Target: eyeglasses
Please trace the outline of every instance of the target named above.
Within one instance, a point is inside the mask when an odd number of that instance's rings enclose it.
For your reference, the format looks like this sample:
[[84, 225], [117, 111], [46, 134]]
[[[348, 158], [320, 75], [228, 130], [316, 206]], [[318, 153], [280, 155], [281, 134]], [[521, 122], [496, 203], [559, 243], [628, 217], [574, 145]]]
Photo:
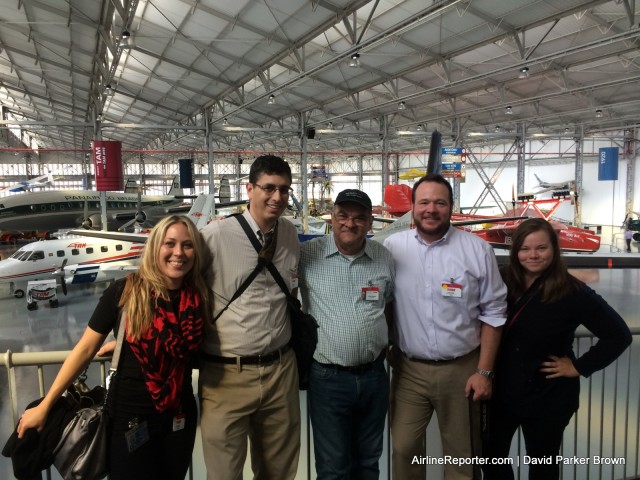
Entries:
[[272, 184], [260, 185], [256, 183], [253, 183], [254, 186], [258, 187], [266, 193], [264, 194], [270, 195], [274, 194], [277, 189], [281, 195], [286, 196], [290, 195], [294, 190], [289, 186], [279, 186]]
[[349, 216], [344, 213], [340, 212], [334, 214], [334, 218], [335, 218], [337, 222], [344, 225], [350, 220], [357, 226], [367, 226], [370, 220], [370, 217], [365, 215], [359, 215], [355, 217]]

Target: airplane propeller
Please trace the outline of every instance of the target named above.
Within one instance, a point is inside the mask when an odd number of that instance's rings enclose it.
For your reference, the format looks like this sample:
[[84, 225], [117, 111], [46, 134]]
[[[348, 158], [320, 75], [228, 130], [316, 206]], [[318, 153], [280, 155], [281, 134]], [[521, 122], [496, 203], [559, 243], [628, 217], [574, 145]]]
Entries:
[[63, 294], [66, 296], [67, 294], [67, 287], [65, 279], [65, 267], [68, 261], [67, 257], [63, 261], [61, 266], [53, 272], [53, 275], [58, 279], [62, 289]]
[[118, 230], [121, 231], [126, 231], [127, 228], [133, 225], [135, 225], [142, 229], [148, 226], [152, 226], [147, 223], [147, 215], [142, 208], [142, 195], [141, 188], [139, 185], [137, 188], [137, 201], [136, 212], [133, 218], [119, 227]]

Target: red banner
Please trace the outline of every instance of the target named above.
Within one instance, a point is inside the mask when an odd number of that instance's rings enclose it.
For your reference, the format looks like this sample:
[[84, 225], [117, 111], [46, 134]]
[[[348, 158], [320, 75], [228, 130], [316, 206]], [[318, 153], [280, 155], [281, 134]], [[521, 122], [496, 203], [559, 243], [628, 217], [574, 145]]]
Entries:
[[92, 144], [93, 157], [95, 172], [96, 190], [101, 191], [122, 191], [124, 186], [122, 162], [121, 149], [121, 142], [117, 141], [93, 141]]

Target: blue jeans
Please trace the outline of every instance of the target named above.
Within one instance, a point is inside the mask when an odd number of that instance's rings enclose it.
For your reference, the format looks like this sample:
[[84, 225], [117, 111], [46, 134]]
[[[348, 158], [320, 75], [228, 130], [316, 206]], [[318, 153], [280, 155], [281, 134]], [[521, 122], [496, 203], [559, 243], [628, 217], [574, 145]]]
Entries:
[[310, 405], [310, 417], [312, 421], [317, 480], [371, 480], [379, 478], [379, 467], [378, 463], [383, 447], [383, 434], [389, 399], [389, 385], [383, 359], [378, 359], [370, 370], [357, 374], [346, 372], [333, 367], [326, 367], [314, 362], [311, 369], [309, 393]]

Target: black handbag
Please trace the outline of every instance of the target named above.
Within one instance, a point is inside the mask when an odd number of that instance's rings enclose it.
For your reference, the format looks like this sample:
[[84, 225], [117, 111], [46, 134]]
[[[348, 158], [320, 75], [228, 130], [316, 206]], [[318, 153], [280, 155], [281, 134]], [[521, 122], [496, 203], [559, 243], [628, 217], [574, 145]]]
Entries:
[[[75, 402], [77, 410], [72, 420], [67, 424], [57, 445], [54, 450], [54, 465], [64, 480], [79, 480], [100, 479], [105, 478], [108, 472], [107, 451], [107, 427], [108, 417], [107, 408], [108, 390], [101, 386], [91, 389], [85, 384], [86, 376], [84, 372], [67, 390], [64, 395], [70, 404]], [[108, 386], [116, 374], [123, 340], [125, 318], [121, 315], [115, 349], [107, 382]]]
[[[318, 330], [319, 326], [316, 320], [313, 316], [302, 311], [300, 303], [298, 299], [290, 295], [287, 291], [283, 289], [287, 295], [287, 298], [292, 330], [291, 343], [293, 349], [296, 355], [299, 379], [299, 386], [300, 390], [307, 390], [309, 387], [309, 375], [314, 353], [318, 342]], [[272, 274], [282, 289], [284, 285], [281, 277], [274, 266]]]
[[[299, 380], [299, 388], [302, 390], [307, 390], [309, 386], [309, 374], [313, 357], [318, 341], [318, 331], [319, 325], [313, 316], [302, 311], [300, 302], [297, 298], [292, 296], [279, 272], [275, 266], [271, 261], [267, 262], [260, 260], [257, 268], [264, 264], [286, 296], [288, 305], [288, 309], [290, 316], [292, 333], [291, 338], [291, 345], [295, 353]], [[242, 215], [236, 215], [235, 217], [241, 225], [257, 252], [260, 253], [261, 245], [245, 219]]]

